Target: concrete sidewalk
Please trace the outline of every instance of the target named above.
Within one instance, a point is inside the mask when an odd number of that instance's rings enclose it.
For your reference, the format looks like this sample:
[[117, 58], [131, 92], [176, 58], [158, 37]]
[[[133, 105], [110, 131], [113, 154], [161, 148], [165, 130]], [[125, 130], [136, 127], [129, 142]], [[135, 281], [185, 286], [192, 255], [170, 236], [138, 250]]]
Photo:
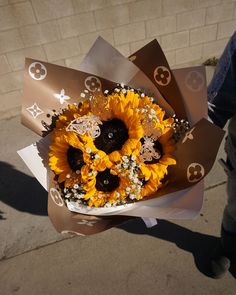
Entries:
[[[206, 179], [206, 189], [203, 208], [198, 219], [193, 221], [160, 221], [158, 225], [151, 229], [146, 229], [140, 218], [124, 225], [93, 236], [79, 237], [63, 236], [55, 232], [47, 216], [47, 194], [32, 176], [16, 153], [17, 150], [34, 142], [38, 137], [20, 124], [19, 116], [7, 120], [0, 120], [1, 147], [0, 152], [1, 197], [0, 206], [0, 234], [1, 238], [0, 249], [0, 294], [6, 295], [13, 294], [35, 295], [48, 294], [97, 294], [146, 294], [150, 295], [155, 294], [169, 295], [174, 294], [219, 294], [232, 295], [236, 293], [236, 279], [229, 273], [221, 280], [217, 281], [209, 278], [205, 275], [204, 261], [207, 255], [211, 250], [219, 233], [222, 212], [225, 202], [225, 175], [217, 161], [213, 169]], [[218, 158], [224, 154], [221, 146]]]

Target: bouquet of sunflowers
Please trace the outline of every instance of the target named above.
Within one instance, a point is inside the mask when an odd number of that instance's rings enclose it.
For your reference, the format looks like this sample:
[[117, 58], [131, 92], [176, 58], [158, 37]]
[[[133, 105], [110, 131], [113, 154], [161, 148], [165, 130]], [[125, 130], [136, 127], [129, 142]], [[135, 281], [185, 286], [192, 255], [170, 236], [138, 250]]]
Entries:
[[49, 155], [49, 166], [56, 175], [56, 179], [61, 186], [66, 200], [93, 207], [98, 207], [122, 205], [128, 202], [145, 198], [156, 192], [161, 186], [161, 181], [167, 173], [168, 166], [177, 163], [173, 156], [174, 144], [172, 137], [174, 118], [164, 119], [164, 111], [147, 96], [143, 93], [137, 93], [134, 89], [116, 88], [113, 93], [108, 93], [100, 99], [96, 97], [82, 102], [80, 106], [74, 105], [68, 107], [57, 119], [55, 127], [52, 132], [52, 142]]
[[[125, 58], [106, 42], [99, 38], [83, 61], [78, 71], [27, 58], [26, 65], [22, 112], [22, 123], [44, 137], [37, 143], [18, 152], [41, 183], [49, 192], [48, 207], [49, 215], [56, 229], [61, 232], [73, 232], [79, 234], [93, 234], [109, 228], [127, 220], [134, 216], [160, 218], [190, 218], [195, 216], [201, 208], [203, 188], [202, 178], [211, 170], [220, 142], [223, 136], [223, 132], [203, 118], [206, 114], [205, 79], [202, 67], [184, 69], [173, 74], [156, 39], [131, 56], [129, 60]], [[211, 140], [205, 144], [206, 135]]]

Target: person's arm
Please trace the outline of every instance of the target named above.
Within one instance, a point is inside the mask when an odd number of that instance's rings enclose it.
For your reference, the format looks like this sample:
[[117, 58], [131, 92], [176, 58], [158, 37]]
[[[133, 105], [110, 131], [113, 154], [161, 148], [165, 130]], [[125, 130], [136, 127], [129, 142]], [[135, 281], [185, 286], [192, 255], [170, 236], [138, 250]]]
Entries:
[[229, 41], [222, 55], [219, 60], [213, 77], [211, 82], [208, 87], [208, 114], [212, 122], [219, 126], [219, 127], [223, 128], [229, 118], [230, 119], [236, 112], [236, 31]]

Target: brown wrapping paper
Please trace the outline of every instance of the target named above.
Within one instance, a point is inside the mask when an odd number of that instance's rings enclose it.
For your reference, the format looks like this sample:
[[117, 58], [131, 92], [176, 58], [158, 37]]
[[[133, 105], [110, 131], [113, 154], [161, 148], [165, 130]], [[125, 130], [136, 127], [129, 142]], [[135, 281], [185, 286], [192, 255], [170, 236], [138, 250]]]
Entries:
[[44, 62], [33, 60], [27, 58], [25, 62], [24, 84], [22, 106], [22, 123], [33, 131], [42, 136], [46, 135], [52, 120], [52, 118], [69, 104], [77, 103], [87, 98], [90, 92], [92, 94], [96, 91], [97, 94], [102, 93], [106, 89], [111, 90], [118, 84], [90, 74], [60, 66]]
[[[24, 89], [22, 105], [22, 123], [40, 135], [47, 135], [53, 116], [71, 103], [77, 103], [85, 98], [90, 94], [102, 94], [104, 90], [114, 88], [118, 82], [122, 82], [122, 67], [130, 73], [124, 77], [126, 83], [133, 87], [142, 85], [143, 80], [144, 89], [155, 94], [162, 103], [162, 107], [169, 113], [174, 109], [179, 118], [184, 119], [189, 118], [191, 129], [178, 141], [176, 152], [177, 165], [170, 167], [168, 176], [166, 177], [164, 187], [151, 197], [158, 197], [190, 187], [202, 180], [210, 170], [214, 162], [219, 146], [224, 134], [222, 130], [202, 118], [206, 116], [206, 87], [204, 73], [201, 67], [176, 70], [172, 72], [158, 43], [154, 40], [129, 58], [138, 66], [133, 68], [130, 61], [124, 62], [120, 55], [100, 39], [99, 46], [99, 51], [96, 51], [97, 45], [93, 47], [82, 65], [82, 69], [91, 70], [92, 74], [26, 58], [24, 82]], [[53, 179], [53, 173], [51, 172], [48, 203], [48, 212], [51, 220], [58, 232], [72, 232], [85, 235], [92, 234], [99, 232], [126, 221], [132, 217], [126, 216], [92, 216], [69, 212], [61, 196], [59, 188]], [[94, 58], [99, 61], [99, 56], [104, 54], [103, 45], [107, 51], [106, 58], [109, 53], [120, 67], [116, 75], [111, 74], [110, 77], [115, 77], [117, 81], [107, 81], [107, 72], [103, 64], [94, 68], [90, 66], [95, 64]], [[107, 68], [115, 74], [114, 62], [110, 62]]]
[[177, 117], [183, 119], [187, 119], [185, 105], [181, 94], [177, 84], [168, 63], [162, 50], [157, 40], [153, 40], [138, 51], [131, 55], [129, 59], [143, 71], [158, 89], [165, 99], [172, 107], [175, 111]]
[[184, 98], [184, 103], [188, 120], [191, 126], [198, 122], [202, 117], [207, 118], [208, 115], [207, 102], [206, 79], [205, 66], [194, 66], [196, 67], [191, 67], [178, 69], [174, 69], [172, 72], [174, 76], [183, 98]]
[[56, 230], [61, 233], [72, 233], [80, 235], [89, 235], [104, 231], [127, 221], [134, 217], [124, 216], [117, 216], [99, 217], [86, 215], [82, 214], [74, 213], [68, 210], [63, 201], [58, 190], [57, 191], [53, 185], [49, 190], [48, 207], [48, 211], [50, 219]]
[[141, 88], [143, 92], [150, 96], [153, 96], [159, 105], [165, 110], [167, 115], [169, 116], [173, 115], [174, 111], [170, 104], [164, 99], [157, 86], [152, 81], [149, 76], [132, 62], [128, 59], [121, 55], [119, 51], [118, 51], [102, 38], [98, 37], [94, 44], [84, 59], [79, 67], [79, 70], [96, 75], [105, 79], [113, 81], [117, 83], [123, 83], [135, 89]]

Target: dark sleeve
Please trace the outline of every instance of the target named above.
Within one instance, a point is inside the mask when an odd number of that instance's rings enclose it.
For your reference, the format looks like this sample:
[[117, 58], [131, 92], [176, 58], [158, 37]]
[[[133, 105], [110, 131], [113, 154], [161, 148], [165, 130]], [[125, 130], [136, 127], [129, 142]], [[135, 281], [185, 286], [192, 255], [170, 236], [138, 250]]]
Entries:
[[223, 128], [229, 118], [230, 119], [236, 112], [236, 31], [229, 41], [222, 55], [219, 60], [213, 77], [211, 82], [208, 87], [208, 114], [211, 120], [217, 125], [222, 128]]

